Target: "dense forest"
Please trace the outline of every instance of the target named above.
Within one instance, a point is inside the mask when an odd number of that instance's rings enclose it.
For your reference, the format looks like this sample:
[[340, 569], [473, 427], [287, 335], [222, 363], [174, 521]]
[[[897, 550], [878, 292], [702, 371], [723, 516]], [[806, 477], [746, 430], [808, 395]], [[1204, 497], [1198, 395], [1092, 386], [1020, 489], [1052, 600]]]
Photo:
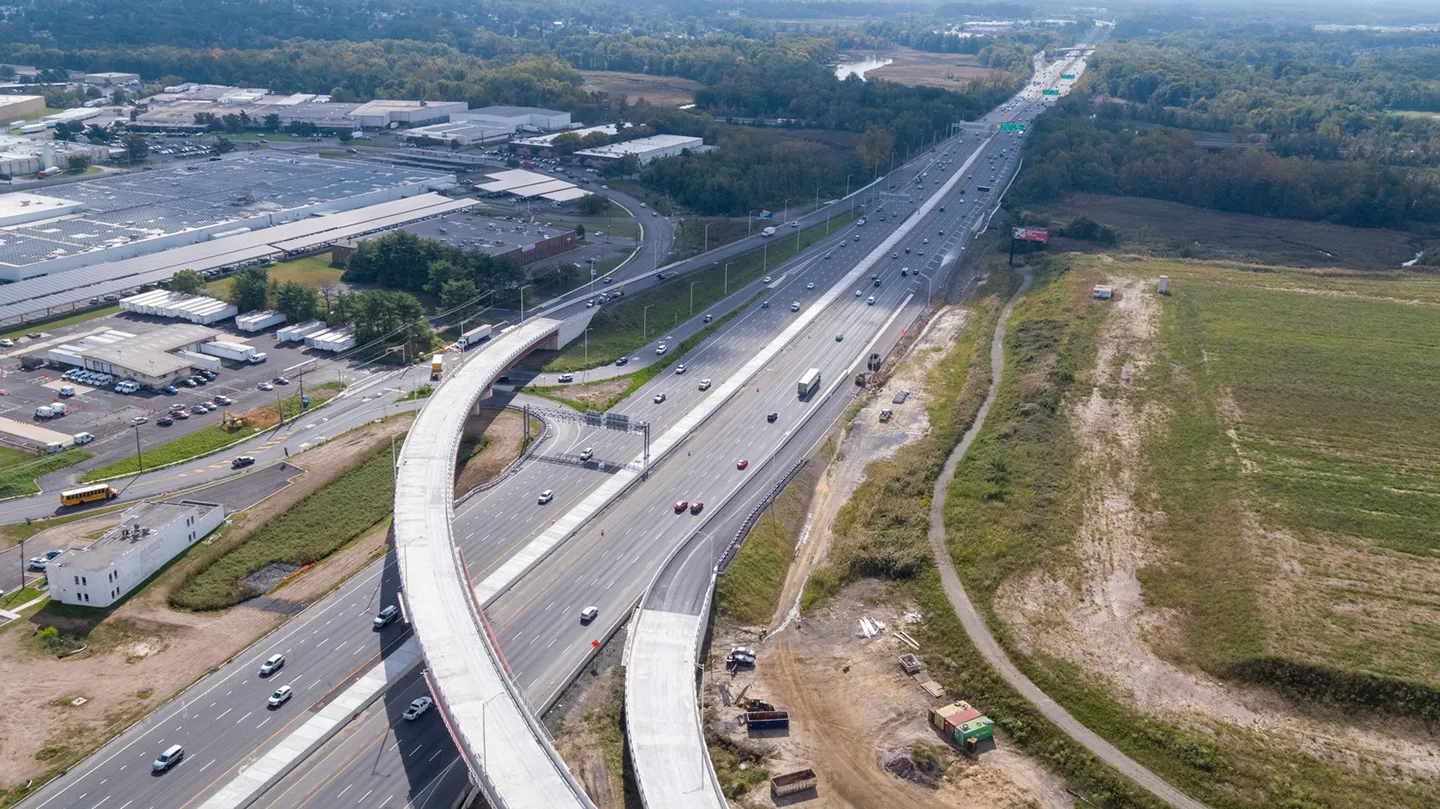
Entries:
[[1160, 127], [1141, 133], [1117, 120], [1090, 116], [1096, 102], [1091, 94], [1074, 93], [1036, 121], [1025, 147], [1025, 169], [1013, 188], [1014, 197], [1021, 202], [1051, 200], [1073, 191], [1145, 196], [1228, 211], [1306, 220], [1322, 220], [1363, 227], [1402, 227], [1411, 221], [1440, 222], [1440, 179], [1434, 171], [1385, 165], [1376, 159], [1333, 161], [1281, 156], [1261, 149], [1215, 153], [1196, 147], [1192, 133]]

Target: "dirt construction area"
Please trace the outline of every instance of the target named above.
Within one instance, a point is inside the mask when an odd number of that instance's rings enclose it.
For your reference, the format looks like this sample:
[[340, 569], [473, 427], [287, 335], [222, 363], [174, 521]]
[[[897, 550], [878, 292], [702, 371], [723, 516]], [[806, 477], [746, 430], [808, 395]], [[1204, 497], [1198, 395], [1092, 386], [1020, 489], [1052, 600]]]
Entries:
[[[175, 611], [165, 603], [171, 585], [178, 581], [181, 563], [162, 574], [156, 582], [107, 615], [97, 610], [94, 618], [78, 618], [53, 606], [42, 609], [27, 622], [15, 622], [0, 634], [0, 722], [0, 788], [19, 783], [60, 765], [66, 767], [280, 624], [285, 616], [243, 605], [221, 613], [195, 614]], [[381, 441], [408, 429], [409, 416], [365, 426], [291, 460], [307, 470], [289, 487], [235, 518], [248, 522], [263, 521], [294, 505]], [[277, 597], [305, 604], [318, 598], [384, 550], [385, 529], [372, 532], [291, 582]], [[86, 650], [61, 660], [44, 650], [32, 635], [47, 624], [81, 637]], [[86, 538], [119, 520], [117, 513], [51, 528], [69, 538]]]
[[[1067, 809], [1073, 805], [1060, 779], [1001, 740], [972, 761], [928, 725], [927, 710], [952, 700], [932, 698], [898, 667], [898, 656], [912, 650], [889, 632], [906, 627], [908, 611], [886, 584], [867, 580], [851, 586], [822, 608], [757, 644], [754, 632], [718, 627], [707, 664], [704, 701], [717, 718], [711, 730], [769, 753], [764, 765], [772, 776], [808, 767], [816, 771], [819, 781], [815, 796], [802, 804], [815, 809], [934, 809], [938, 807], [1036, 807]], [[725, 706], [722, 688], [735, 698], [760, 699], [790, 712], [790, 731], [758, 731], [751, 737], [737, 720], [740, 708]], [[733, 644], [756, 647], [757, 667], [733, 675], [725, 670], [723, 658]], [[749, 806], [775, 806], [767, 785], [758, 786], [740, 804]], [[881, 621], [888, 629], [871, 639], [858, 630], [862, 615]]]
[[[873, 392], [855, 418], [851, 429], [818, 482], [801, 536], [797, 563], [792, 565], [779, 600], [780, 607], [770, 626], [773, 631], [798, 612], [798, 600], [809, 572], [824, 562], [831, 543], [833, 523], [837, 513], [864, 480], [867, 467], [875, 461], [890, 457], [904, 445], [923, 436], [929, 427], [927, 408], [931, 400], [925, 391], [925, 379], [968, 322], [971, 312], [967, 308], [951, 307], [940, 310], [929, 322], [898, 368], [878, 390]], [[892, 399], [898, 391], [908, 391], [911, 395], [904, 404], [893, 404]], [[880, 422], [881, 410], [893, 412], [888, 422]]]
[[972, 80], [988, 76], [997, 71], [980, 65], [976, 57], [972, 55], [923, 52], [907, 48], [898, 48], [892, 51], [886, 51], [884, 55], [893, 58], [892, 64], [872, 70], [869, 75], [909, 86], [929, 86], [959, 91], [968, 87]]

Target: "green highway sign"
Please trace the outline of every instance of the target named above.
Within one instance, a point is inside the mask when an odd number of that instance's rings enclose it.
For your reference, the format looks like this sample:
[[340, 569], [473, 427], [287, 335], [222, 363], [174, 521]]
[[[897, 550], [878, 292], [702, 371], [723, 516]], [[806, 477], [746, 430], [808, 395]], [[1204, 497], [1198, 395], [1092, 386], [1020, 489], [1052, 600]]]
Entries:
[[1072, 73], [1070, 74], [1061, 74], [1061, 78], [1067, 80], [1073, 80], [1077, 77]]
[[1011, 131], [1024, 132], [1024, 125], [1019, 123], [1002, 123], [997, 127], [1001, 131]]
[[1056, 96], [1060, 95], [1060, 91], [1057, 89], [1042, 89], [1042, 95], [1051, 96]]

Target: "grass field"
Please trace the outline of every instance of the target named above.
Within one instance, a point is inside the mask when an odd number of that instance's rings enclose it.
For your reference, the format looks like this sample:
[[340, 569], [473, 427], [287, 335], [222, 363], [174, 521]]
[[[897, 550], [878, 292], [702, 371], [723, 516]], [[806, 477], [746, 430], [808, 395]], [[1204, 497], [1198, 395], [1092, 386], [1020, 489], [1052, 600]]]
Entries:
[[910, 86], [929, 86], [959, 91], [965, 89], [972, 79], [988, 76], [996, 71], [981, 65], [975, 55], [932, 53], [902, 47], [888, 50], [883, 54], [894, 59], [892, 64], [872, 70], [868, 75]]
[[[155, 447], [143, 450], [140, 458], [130, 456], [87, 472], [81, 477], [82, 481], [96, 481], [138, 472], [143, 462], [144, 468], [150, 469], [208, 454], [269, 428], [275, 422], [273, 406], [258, 408], [268, 415], [269, 425], [227, 429], [220, 425], [210, 425]], [[307, 389], [306, 393], [311, 399], [312, 409], [339, 391], [340, 382], [329, 382]], [[298, 393], [280, 400], [280, 414], [283, 419], [291, 419], [300, 412], [301, 399]]]
[[388, 518], [393, 505], [393, 475], [390, 442], [386, 439], [324, 486], [310, 494], [280, 516], [264, 523], [232, 543], [217, 543], [204, 558], [197, 560], [187, 578], [173, 591], [169, 601], [177, 608], [199, 610], [223, 609], [255, 595], [244, 586], [240, 579], [276, 561], [301, 567], [321, 560]]
[[31, 332], [44, 331], [83, 322], [118, 313], [119, 305], [108, 305], [52, 319], [33, 321], [9, 331], [0, 332], [0, 338], [18, 339]]
[[89, 453], [73, 448], [58, 453], [37, 456], [7, 447], [0, 447], [0, 499], [29, 495], [40, 491], [35, 481], [46, 474], [77, 464], [91, 457]]
[[[585, 362], [585, 349], [582, 341], [576, 341], [559, 351], [535, 351], [519, 366], [549, 372], [575, 371], [612, 364], [619, 356], [631, 354], [658, 334], [691, 317], [691, 285], [694, 284], [694, 312], [698, 313], [725, 296], [725, 266], [716, 265], [710, 268], [690, 273], [624, 298], [620, 303], [606, 306], [593, 318], [589, 340], [589, 366]], [[728, 273], [728, 289], [732, 292], [759, 278], [796, 254], [796, 241], [793, 235], [786, 238], [775, 238], [765, 249], [748, 252], [731, 261]], [[801, 251], [825, 237], [827, 227], [821, 225], [801, 231], [799, 242]], [[832, 229], [842, 227], [850, 221], [847, 215], [836, 217], [831, 224]], [[648, 323], [648, 331], [641, 330]]]
[[682, 219], [676, 230], [674, 242], [670, 254], [663, 260], [662, 265], [685, 259], [703, 252], [708, 248], [712, 249], [747, 236], [747, 221], [722, 217], [698, 217]]
[[1161, 200], [1077, 193], [1056, 204], [1026, 206], [1025, 211], [1050, 217], [1052, 253], [1105, 250], [1094, 243], [1064, 239], [1053, 232], [1081, 213], [1118, 231], [1125, 251], [1161, 256], [1293, 267], [1331, 267], [1353, 269], [1396, 269], [1426, 246], [1440, 244], [1439, 240], [1401, 231], [1272, 218], [1210, 210]]
[[587, 92], [604, 92], [615, 96], [624, 95], [632, 102], [642, 98], [652, 104], [660, 106], [676, 106], [693, 102], [695, 92], [701, 85], [695, 80], [672, 76], [657, 76], [631, 72], [586, 70], [581, 72], [584, 82], [583, 89]]
[[817, 484], [818, 464], [811, 464], [792, 481], [766, 510], [750, 531], [727, 571], [717, 582], [715, 600], [717, 613], [744, 624], [766, 626], [776, 609], [795, 550], [796, 538], [803, 527], [810, 498]]
[[[317, 289], [338, 284], [344, 269], [331, 266], [328, 253], [278, 263], [268, 268], [268, 280], [277, 283], [294, 282]], [[233, 276], [210, 282], [206, 285], [206, 292], [224, 299], [228, 296], [234, 283]]]
[[[1037, 684], [1090, 728], [1195, 797], [1214, 807], [1431, 805], [1427, 784], [1392, 777], [1384, 765], [1364, 773], [1306, 752], [1247, 726], [1199, 719], [1184, 726], [1139, 711], [1110, 692], [1096, 672], [1035, 646], [1070, 626], [1057, 614], [1048, 602], [1018, 611], [1035, 580], [1091, 590], [1083, 541], [1095, 482], [1124, 471], [1087, 461], [1077, 416], [1094, 395], [1114, 396], [1115, 376], [1096, 377], [1097, 357], [1122, 374], [1135, 355], [1100, 353], [1100, 325], [1113, 305], [1091, 302], [1089, 288], [1105, 278], [1171, 276], [1173, 295], [1159, 300], [1156, 358], [1130, 380], [1128, 410], [1146, 413], [1134, 494], [1148, 551], [1136, 575], [1147, 607], [1168, 618], [1147, 637], [1153, 655], [1224, 678], [1266, 685], [1296, 700], [1322, 704], [1342, 736], [1353, 712], [1434, 717], [1437, 640], [1433, 629], [1440, 467], [1440, 422], [1430, 410], [1440, 372], [1430, 347], [1440, 342], [1439, 279], [1421, 275], [1238, 269], [1190, 262], [1070, 255], [1053, 261], [1009, 322], [1006, 375], [986, 427], [959, 467], [947, 501], [946, 524], [958, 573], [1013, 658]], [[1122, 503], [1105, 517], [1109, 532], [1121, 532]], [[1094, 648], [1110, 643], [1108, 635], [1077, 640]], [[1126, 425], [1109, 423], [1116, 444]]]

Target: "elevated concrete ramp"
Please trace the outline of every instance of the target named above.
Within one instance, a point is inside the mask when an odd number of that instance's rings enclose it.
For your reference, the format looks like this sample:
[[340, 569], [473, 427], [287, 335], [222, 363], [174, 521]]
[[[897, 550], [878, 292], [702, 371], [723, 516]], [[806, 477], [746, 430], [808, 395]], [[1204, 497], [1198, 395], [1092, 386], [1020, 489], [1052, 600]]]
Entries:
[[427, 660], [440, 711], [466, 763], [490, 804], [498, 809], [594, 809], [593, 805], [563, 764], [536, 718], [530, 714], [497, 653], [475, 600], [452, 534], [453, 476], [459, 440], [468, 415], [495, 380], [518, 359], [548, 339], [558, 338], [563, 322], [547, 318], [537, 318], [505, 331], [474, 355], [432, 395], [411, 428], [398, 462], [395, 499], [394, 532], [408, 615]]

